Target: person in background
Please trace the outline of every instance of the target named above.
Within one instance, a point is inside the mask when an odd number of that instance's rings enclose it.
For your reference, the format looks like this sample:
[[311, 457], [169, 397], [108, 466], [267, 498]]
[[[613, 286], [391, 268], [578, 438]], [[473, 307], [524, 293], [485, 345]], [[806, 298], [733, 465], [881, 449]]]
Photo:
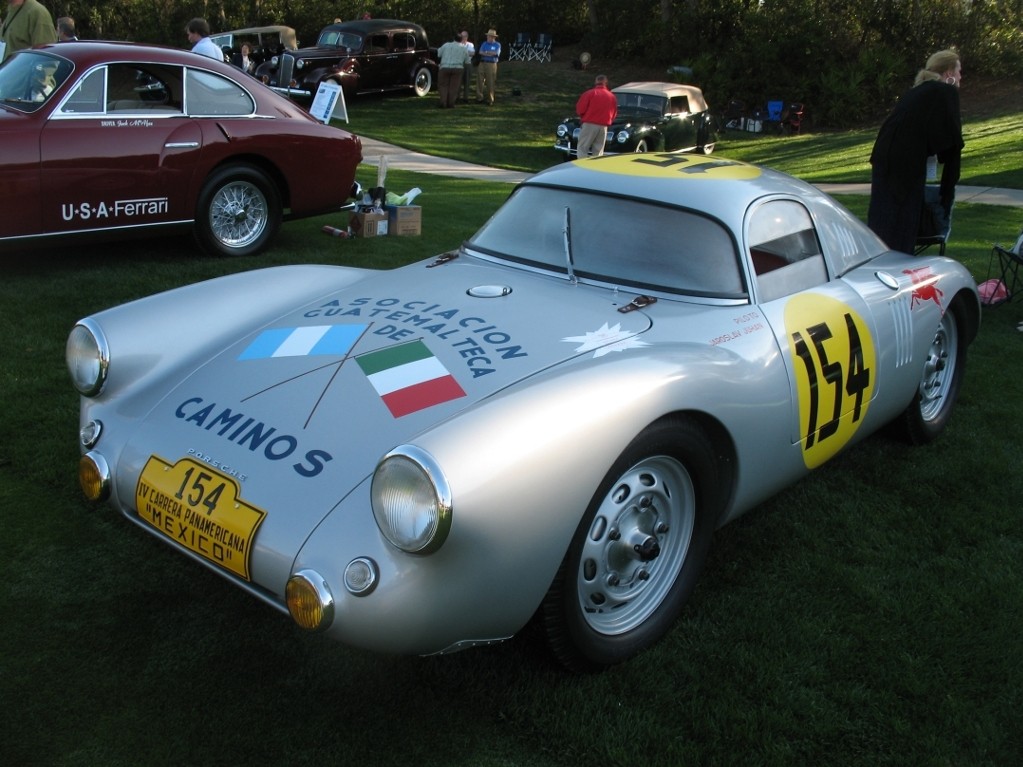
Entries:
[[232, 56], [232, 64], [248, 74], [253, 74], [255, 63], [251, 57], [251, 45], [246, 42], [241, 45], [239, 53]]
[[469, 58], [464, 66], [463, 91], [463, 99], [466, 104], [469, 101], [471, 84], [473, 80], [473, 63], [472, 59], [475, 54], [475, 47], [469, 39], [469, 35], [468, 31], [462, 31], [459, 36], [460, 44], [466, 48]]
[[220, 61], [224, 61], [224, 53], [213, 41], [209, 39], [210, 29], [208, 22], [202, 18], [193, 18], [186, 26], [185, 31], [188, 39], [192, 46], [192, 52]]
[[617, 113], [617, 103], [615, 95], [608, 89], [608, 79], [606, 75], [596, 75], [594, 87], [584, 92], [577, 101], [576, 111], [580, 118], [581, 125], [577, 148], [577, 157], [582, 158], [590, 156], [599, 156], [603, 154], [607, 136], [607, 130], [614, 120]]
[[439, 71], [439, 84], [440, 108], [454, 108], [464, 73], [464, 67], [469, 58], [468, 51], [458, 37], [447, 42], [438, 49]]
[[71, 42], [78, 41], [76, 30], [75, 22], [73, 18], [66, 16], [57, 19], [56, 26], [57, 42]]
[[0, 29], [0, 62], [17, 51], [40, 44], [56, 42], [56, 32], [52, 17], [46, 7], [36, 0], [8, 0], [8, 7]]
[[497, 39], [498, 35], [495, 29], [491, 28], [486, 32], [486, 41], [479, 46], [480, 63], [477, 68], [477, 83], [476, 87], [477, 103], [487, 102], [488, 106], [493, 106], [495, 99], [495, 94], [497, 66], [501, 51], [501, 47]]
[[917, 76], [913, 87], [904, 94], [881, 126], [870, 157], [872, 169], [868, 225], [893, 250], [912, 253], [918, 236], [925, 195], [928, 156], [936, 155], [943, 165], [939, 191], [940, 202], [946, 218], [950, 217], [960, 170], [963, 141], [958, 88], [962, 77], [960, 56], [954, 51], [944, 50], [932, 55]]

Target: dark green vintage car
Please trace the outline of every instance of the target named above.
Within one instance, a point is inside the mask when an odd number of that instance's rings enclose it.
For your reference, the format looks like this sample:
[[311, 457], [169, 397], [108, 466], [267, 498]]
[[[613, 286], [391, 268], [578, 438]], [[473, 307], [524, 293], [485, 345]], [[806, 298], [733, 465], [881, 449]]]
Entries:
[[[652, 152], [656, 151], [713, 153], [717, 139], [716, 123], [699, 88], [691, 85], [660, 82], [631, 82], [613, 89], [618, 105], [618, 112], [614, 123], [609, 127], [605, 147], [605, 154]], [[555, 149], [564, 153], [567, 159], [576, 157], [580, 122], [578, 116], [564, 119], [557, 127]]]

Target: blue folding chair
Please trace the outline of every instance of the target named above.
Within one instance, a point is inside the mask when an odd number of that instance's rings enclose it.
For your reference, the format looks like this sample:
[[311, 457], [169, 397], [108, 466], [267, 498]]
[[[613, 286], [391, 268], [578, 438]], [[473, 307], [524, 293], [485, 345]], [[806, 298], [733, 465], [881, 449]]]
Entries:
[[531, 46], [529, 58], [540, 62], [550, 62], [552, 57], [552, 47], [553, 43], [550, 35], [545, 33], [539, 34], [535, 43]]
[[509, 46], [509, 53], [508, 60], [513, 61], [517, 60], [522, 61], [528, 61], [531, 55], [532, 45], [530, 34], [520, 32], [516, 34], [514, 41]]

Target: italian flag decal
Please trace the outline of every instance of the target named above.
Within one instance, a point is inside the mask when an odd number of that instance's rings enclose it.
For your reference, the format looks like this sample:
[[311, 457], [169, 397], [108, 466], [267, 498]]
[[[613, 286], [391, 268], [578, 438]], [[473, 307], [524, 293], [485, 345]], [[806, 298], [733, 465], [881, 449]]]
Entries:
[[399, 417], [464, 396], [465, 392], [454, 378], [422, 341], [416, 341], [358, 356], [357, 362], [394, 417]]

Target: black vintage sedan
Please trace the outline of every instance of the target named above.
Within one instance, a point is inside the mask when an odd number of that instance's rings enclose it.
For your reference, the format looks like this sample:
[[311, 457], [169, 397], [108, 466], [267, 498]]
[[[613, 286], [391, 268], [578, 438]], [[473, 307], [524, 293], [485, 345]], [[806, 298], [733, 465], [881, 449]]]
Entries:
[[[651, 152], [656, 151], [713, 153], [717, 139], [716, 123], [700, 89], [691, 85], [660, 82], [631, 82], [613, 89], [618, 105], [617, 117], [608, 130], [605, 148], [606, 154]], [[580, 122], [578, 117], [565, 118], [557, 127], [555, 149], [564, 153], [567, 159], [577, 156], [577, 150]]]
[[259, 66], [255, 76], [278, 92], [298, 100], [312, 100], [322, 82], [335, 82], [342, 87], [346, 99], [359, 94], [393, 91], [412, 91], [418, 96], [425, 96], [431, 89], [437, 73], [435, 49], [430, 49], [426, 32], [420, 25], [406, 21], [387, 19], [371, 19], [330, 24], [321, 30], [314, 47], [285, 51]]

